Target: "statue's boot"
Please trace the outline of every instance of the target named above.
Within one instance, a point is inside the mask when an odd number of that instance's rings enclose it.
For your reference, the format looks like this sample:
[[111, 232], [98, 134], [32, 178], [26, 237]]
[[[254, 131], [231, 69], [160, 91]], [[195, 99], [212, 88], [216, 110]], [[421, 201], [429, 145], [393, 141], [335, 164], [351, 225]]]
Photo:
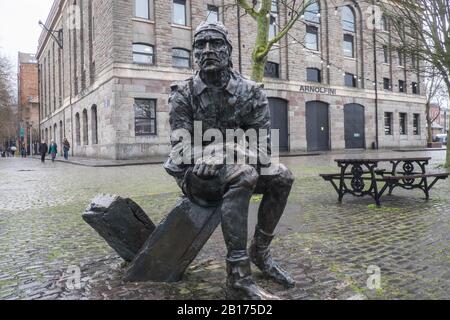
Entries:
[[263, 231], [258, 227], [256, 227], [254, 238], [249, 249], [251, 261], [260, 269], [264, 277], [269, 279], [286, 287], [287, 288], [291, 288], [295, 286], [295, 282], [291, 275], [277, 264], [272, 258], [270, 251], [269, 246], [274, 237], [272, 234], [268, 234]]
[[280, 298], [265, 291], [254, 282], [251, 273], [250, 260], [246, 254], [240, 258], [227, 258], [227, 271], [226, 294], [226, 298], [229, 300], [280, 300]]

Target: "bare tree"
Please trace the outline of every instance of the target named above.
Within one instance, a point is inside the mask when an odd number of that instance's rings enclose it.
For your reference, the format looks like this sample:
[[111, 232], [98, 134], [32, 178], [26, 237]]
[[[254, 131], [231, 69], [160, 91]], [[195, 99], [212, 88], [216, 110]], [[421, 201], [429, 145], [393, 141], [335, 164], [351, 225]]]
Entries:
[[[236, 4], [243, 8], [248, 15], [253, 18], [257, 25], [256, 38], [252, 54], [252, 72], [251, 76], [252, 80], [259, 82], [263, 81], [265, 67], [269, 53], [274, 45], [286, 36], [300, 18], [307, 10], [310, 5], [316, 2], [315, 0], [252, 0], [251, 4], [248, 0], [236, 0]], [[273, 11], [274, 6], [279, 8], [282, 6], [286, 8], [289, 16], [288, 20], [272, 38], [269, 38], [271, 22], [273, 24], [277, 14]]]
[[13, 89], [12, 80], [13, 82], [13, 75], [12, 68], [11, 64], [7, 58], [3, 56], [0, 56], [0, 142], [3, 144], [11, 139], [15, 137], [16, 132], [17, 128], [17, 119], [11, 107], [14, 100]]
[[[390, 1], [379, 1], [378, 3], [381, 7], [384, 14], [390, 21], [392, 26], [396, 31], [398, 38], [394, 46], [402, 52], [425, 62], [425, 64], [431, 66], [441, 77], [447, 88], [447, 96], [450, 92], [450, 0], [392, 0]], [[446, 167], [450, 167], [450, 148], [447, 149]]]
[[[445, 84], [441, 74], [436, 71], [435, 67], [431, 67], [428, 74], [426, 85], [426, 109], [427, 131], [427, 139], [428, 143], [432, 143], [432, 125], [440, 115], [441, 108], [443, 108], [448, 101], [448, 95], [447, 88]], [[431, 107], [433, 104], [438, 106], [439, 110], [437, 114], [433, 117], [431, 113]]]

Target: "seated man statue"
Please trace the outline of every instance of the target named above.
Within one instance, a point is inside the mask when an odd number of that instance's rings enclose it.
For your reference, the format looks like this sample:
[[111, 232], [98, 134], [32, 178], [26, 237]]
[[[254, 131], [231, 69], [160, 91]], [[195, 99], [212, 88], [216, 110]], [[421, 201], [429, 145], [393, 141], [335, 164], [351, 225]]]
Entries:
[[[273, 233], [284, 211], [294, 179], [292, 174], [285, 166], [278, 164], [272, 174], [263, 176], [260, 161], [256, 165], [244, 164], [228, 164], [218, 165], [202, 159], [185, 164], [174, 160], [174, 154], [179, 151], [182, 139], [172, 139], [172, 152], [164, 166], [168, 173], [174, 177], [186, 196], [193, 202], [202, 206], [220, 205], [222, 231], [228, 252], [226, 260], [227, 270], [226, 292], [229, 299], [277, 299], [254, 283], [251, 272], [250, 261], [254, 263], [262, 272], [264, 276], [289, 288], [295, 285], [293, 278], [272, 259], [269, 246], [274, 237]], [[170, 123], [172, 132], [180, 129], [189, 132], [194, 142], [194, 125], [198, 120], [202, 125], [202, 132], [212, 129], [220, 130], [225, 138], [226, 129], [258, 130], [263, 129], [270, 130], [270, 114], [267, 96], [261, 85], [246, 79], [233, 70], [231, 58], [232, 48], [227, 29], [220, 23], [203, 22], [195, 31], [193, 48], [196, 62], [200, 70], [191, 78], [173, 85], [169, 100], [170, 108]], [[253, 193], [264, 194], [258, 212], [258, 221], [252, 243], [247, 254], [248, 212], [251, 198]], [[270, 154], [271, 147], [266, 147], [266, 153]]]

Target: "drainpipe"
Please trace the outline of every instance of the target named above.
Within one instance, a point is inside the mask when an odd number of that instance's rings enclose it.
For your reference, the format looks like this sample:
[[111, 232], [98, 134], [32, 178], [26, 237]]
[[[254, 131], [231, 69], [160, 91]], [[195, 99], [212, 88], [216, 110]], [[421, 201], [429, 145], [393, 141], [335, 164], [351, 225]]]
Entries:
[[[69, 58], [69, 99], [70, 103], [71, 121], [71, 154], [72, 158], [74, 155], [74, 151], [75, 147], [74, 140], [73, 121], [74, 121], [73, 115], [72, 94], [72, 74], [71, 70], [72, 66], [71, 47], [71, 33], [69, 29], [69, 48], [68, 52]], [[64, 50], [63, 52], [63, 57], [64, 55]]]
[[377, 64], [377, 57], [376, 36], [376, 31], [375, 10], [375, 0], [372, 0], [372, 5], [373, 5], [372, 9], [373, 19], [373, 30], [374, 62], [374, 71], [375, 77], [374, 75], [375, 87], [375, 133], [376, 137], [375, 148], [377, 151], [379, 148], [379, 136], [378, 105], [378, 85]]
[[238, 32], [238, 53], [239, 69], [239, 73], [243, 74], [242, 73], [242, 63], [241, 44], [241, 29], [240, 10], [240, 6], [237, 6], [237, 14]]

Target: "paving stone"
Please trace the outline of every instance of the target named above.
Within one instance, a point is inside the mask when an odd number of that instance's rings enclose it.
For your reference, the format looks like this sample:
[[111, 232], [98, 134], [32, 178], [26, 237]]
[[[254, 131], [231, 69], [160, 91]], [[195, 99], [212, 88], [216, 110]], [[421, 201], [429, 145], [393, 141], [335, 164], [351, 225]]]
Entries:
[[[179, 188], [160, 165], [132, 167], [104, 168], [81, 167], [63, 163], [41, 165], [36, 159], [0, 159], [3, 174], [0, 186], [0, 299], [110, 299], [224, 299], [225, 273], [224, 259], [226, 250], [220, 228], [212, 236], [193, 263], [180, 283], [172, 284], [142, 283], [124, 283], [122, 279], [125, 268], [120, 257], [87, 225], [79, 217], [96, 193], [109, 193], [131, 198], [144, 209], [156, 224], [172, 209], [180, 194]], [[438, 182], [431, 192], [432, 199], [426, 203], [420, 193], [396, 189], [393, 196], [383, 198], [383, 208], [373, 208], [371, 199], [346, 197], [341, 205], [337, 201], [337, 195], [331, 186], [318, 177], [318, 173], [332, 173], [337, 169], [333, 161], [334, 157], [346, 157], [342, 154], [314, 157], [289, 158], [281, 160], [293, 171], [296, 178], [286, 211], [277, 230], [278, 235], [273, 244], [274, 257], [292, 274], [298, 283], [296, 288], [288, 290], [261, 278], [254, 266], [255, 280], [266, 289], [286, 299], [450, 299], [449, 263], [450, 249], [450, 181]], [[371, 293], [366, 287], [368, 265], [375, 265], [380, 268], [382, 289]], [[82, 290], [69, 291], [66, 285], [68, 269], [80, 267]], [[253, 233], [259, 201], [254, 200], [251, 205], [249, 235]], [[434, 152], [431, 168], [443, 160], [444, 153]], [[385, 157], [399, 155], [387, 152], [379, 155]], [[33, 172], [18, 172], [25, 167]], [[424, 156], [424, 153], [415, 153], [410, 156]], [[33, 181], [23, 184], [24, 179]]]

